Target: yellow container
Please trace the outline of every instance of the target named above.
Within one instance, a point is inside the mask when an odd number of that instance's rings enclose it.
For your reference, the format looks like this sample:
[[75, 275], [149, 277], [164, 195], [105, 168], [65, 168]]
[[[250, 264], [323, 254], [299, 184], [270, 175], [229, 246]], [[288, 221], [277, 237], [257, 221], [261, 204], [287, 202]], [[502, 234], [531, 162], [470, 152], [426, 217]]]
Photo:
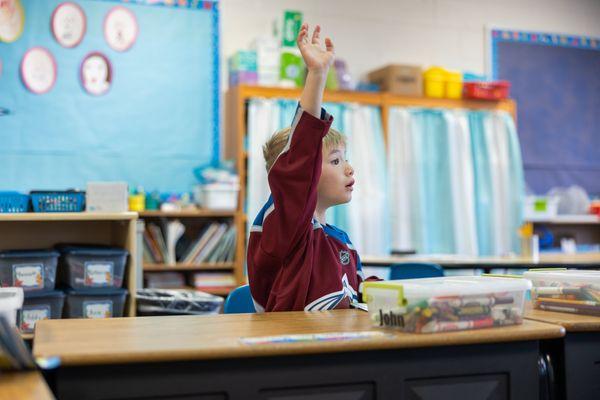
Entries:
[[129, 195], [129, 210], [132, 211], [144, 211], [145, 209], [145, 195], [146, 194], [143, 193], [139, 194]]
[[438, 67], [431, 67], [425, 71], [423, 75], [424, 81], [424, 88], [425, 96], [435, 98], [441, 98], [445, 97], [446, 85], [446, 76], [447, 72], [445, 69]]
[[446, 78], [446, 97], [450, 99], [458, 99], [462, 98], [463, 85], [462, 76], [461, 72], [447, 71]]

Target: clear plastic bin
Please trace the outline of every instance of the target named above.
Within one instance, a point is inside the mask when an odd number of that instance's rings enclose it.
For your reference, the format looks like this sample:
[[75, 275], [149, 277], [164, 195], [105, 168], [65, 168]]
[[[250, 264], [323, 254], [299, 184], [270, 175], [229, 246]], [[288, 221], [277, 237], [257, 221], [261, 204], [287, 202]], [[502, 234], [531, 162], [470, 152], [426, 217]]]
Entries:
[[475, 276], [455, 276], [450, 277], [371, 282], [363, 282], [363, 297], [367, 303], [370, 315], [375, 326], [396, 328], [406, 332], [429, 333], [484, 328], [517, 324], [522, 323], [525, 292], [531, 287], [531, 282], [523, 279], [500, 278]]
[[600, 316], [600, 271], [590, 270], [531, 270], [524, 273], [524, 278], [531, 280], [533, 287], [531, 292], [532, 301], [535, 308], [547, 311], [564, 312]]
[[61, 319], [65, 295], [60, 291], [46, 291], [44, 292], [34, 292], [28, 293], [24, 300], [22, 309], [18, 313], [18, 322], [19, 328], [22, 333], [29, 333], [33, 332], [37, 321], [47, 319]]
[[14, 250], [0, 252], [0, 283], [2, 287], [22, 287], [24, 291], [47, 290], [53, 290], [55, 286], [56, 276], [56, 270], [59, 253], [52, 250]]
[[66, 318], [101, 318], [122, 317], [127, 293], [127, 289], [111, 288], [104, 289], [91, 289], [84, 291], [79, 291], [72, 289], [66, 290], [67, 296], [63, 316]]
[[128, 255], [128, 251], [118, 248], [81, 246], [57, 246], [61, 253], [59, 276], [62, 283], [76, 289], [105, 288], [120, 288], [123, 284], [123, 278]]
[[198, 291], [190, 290], [172, 290], [150, 289], [137, 289], [136, 300], [138, 315], [142, 316], [169, 315], [194, 315], [215, 314], [219, 312], [223, 304], [223, 298], [221, 297]]

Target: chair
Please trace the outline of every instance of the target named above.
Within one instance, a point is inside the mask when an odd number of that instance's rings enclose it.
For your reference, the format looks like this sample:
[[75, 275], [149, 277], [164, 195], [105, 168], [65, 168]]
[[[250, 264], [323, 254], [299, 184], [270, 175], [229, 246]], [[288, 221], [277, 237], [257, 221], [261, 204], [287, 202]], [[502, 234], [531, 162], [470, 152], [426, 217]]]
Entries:
[[439, 265], [431, 263], [402, 263], [391, 265], [390, 280], [405, 279], [440, 277], [444, 276], [443, 268]]
[[249, 287], [249, 285], [245, 285], [238, 287], [231, 292], [230, 292], [225, 301], [223, 311], [225, 314], [236, 313], [254, 313], [256, 312]]

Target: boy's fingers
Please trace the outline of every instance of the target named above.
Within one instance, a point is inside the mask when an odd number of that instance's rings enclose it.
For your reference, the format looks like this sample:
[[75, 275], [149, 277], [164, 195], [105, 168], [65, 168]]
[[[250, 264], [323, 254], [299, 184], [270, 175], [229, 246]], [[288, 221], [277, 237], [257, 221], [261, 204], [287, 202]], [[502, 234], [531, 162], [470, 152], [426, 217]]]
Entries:
[[311, 40], [313, 44], [319, 44], [319, 41], [320, 27], [318, 24], [315, 28], [314, 32], [313, 30], [312, 40]]
[[334, 51], [334, 46], [332, 40], [330, 38], [326, 38], [325, 41], [326, 50], [333, 53]]
[[297, 42], [299, 45], [302, 44], [306, 37], [308, 32], [307, 33], [307, 29], [305, 29], [304, 24], [298, 34]]

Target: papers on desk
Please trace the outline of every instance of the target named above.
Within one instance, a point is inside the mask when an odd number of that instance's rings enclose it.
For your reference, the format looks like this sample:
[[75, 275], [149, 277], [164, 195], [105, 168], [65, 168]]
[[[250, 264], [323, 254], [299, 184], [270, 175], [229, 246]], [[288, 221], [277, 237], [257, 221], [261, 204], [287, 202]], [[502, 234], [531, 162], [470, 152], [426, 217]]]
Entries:
[[240, 338], [240, 342], [247, 345], [283, 344], [292, 343], [321, 342], [343, 341], [352, 340], [374, 338], [379, 338], [393, 336], [389, 333], [378, 331], [363, 331], [359, 332], [338, 332], [307, 334], [296, 334], [271, 336], [249, 337], [244, 337]]

